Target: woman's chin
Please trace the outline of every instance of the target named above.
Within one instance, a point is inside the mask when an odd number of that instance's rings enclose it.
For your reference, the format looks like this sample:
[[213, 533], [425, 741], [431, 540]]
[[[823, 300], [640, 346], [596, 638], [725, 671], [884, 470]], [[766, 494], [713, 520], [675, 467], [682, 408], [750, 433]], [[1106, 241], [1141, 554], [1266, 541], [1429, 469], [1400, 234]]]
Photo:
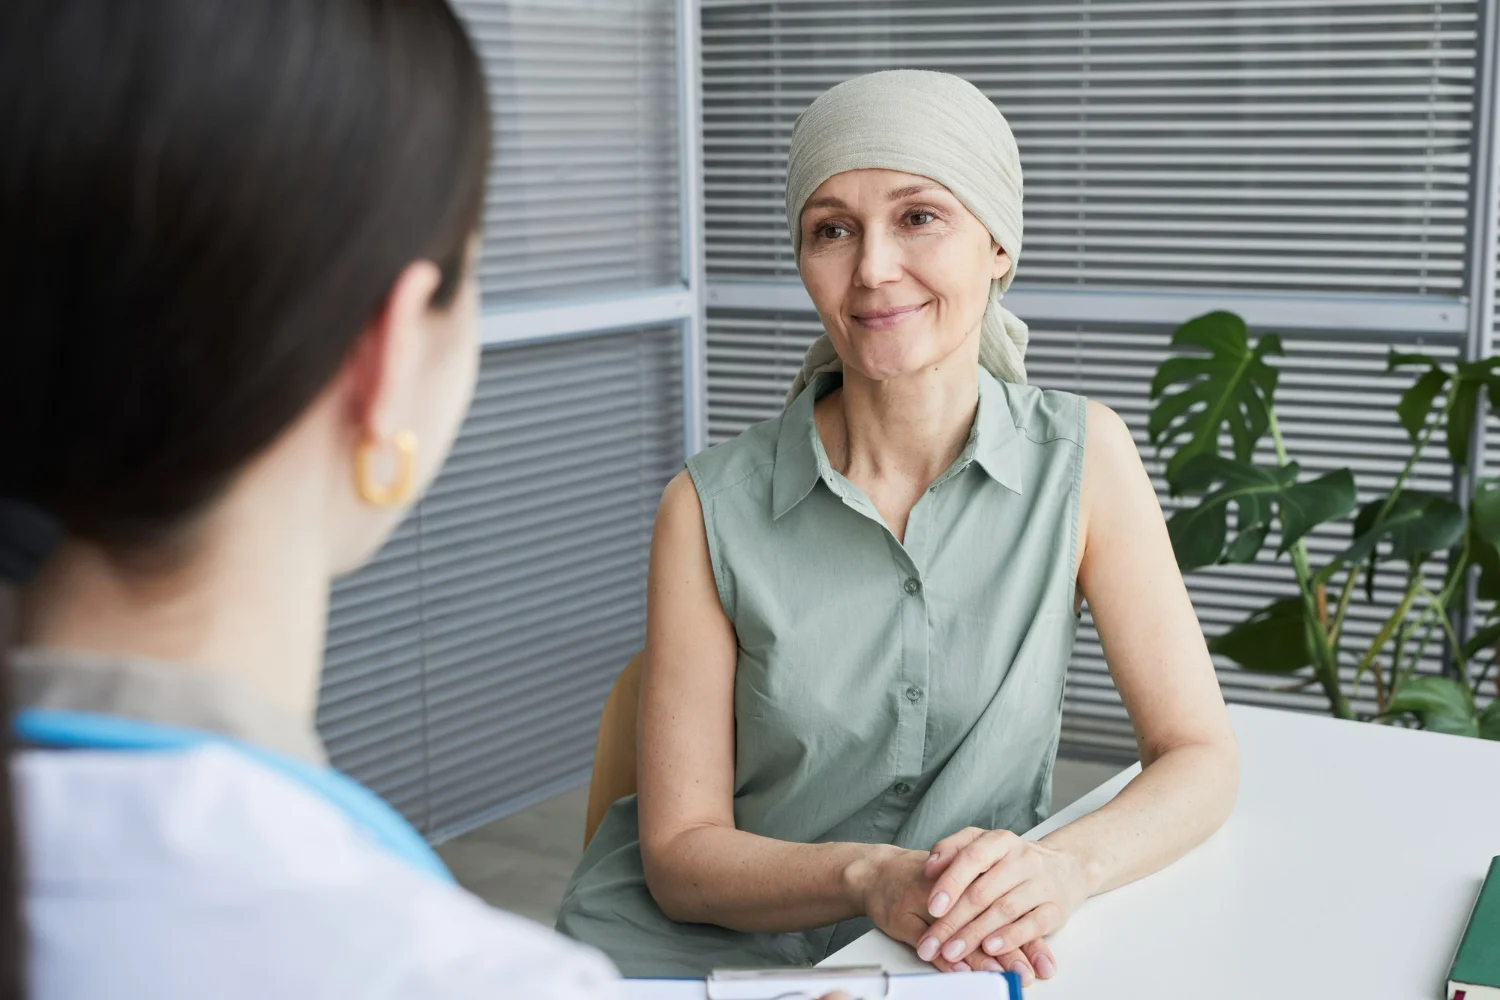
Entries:
[[835, 343], [847, 369], [854, 369], [870, 381], [885, 382], [929, 371], [944, 364], [962, 348], [966, 337], [935, 336], [933, 331], [909, 330], [847, 332], [844, 344]]
[[853, 368], [870, 381], [879, 382], [887, 382], [931, 370], [945, 360], [941, 357], [935, 357], [913, 352], [893, 355], [872, 356], [862, 355], [852, 361], [846, 361], [846, 369]]

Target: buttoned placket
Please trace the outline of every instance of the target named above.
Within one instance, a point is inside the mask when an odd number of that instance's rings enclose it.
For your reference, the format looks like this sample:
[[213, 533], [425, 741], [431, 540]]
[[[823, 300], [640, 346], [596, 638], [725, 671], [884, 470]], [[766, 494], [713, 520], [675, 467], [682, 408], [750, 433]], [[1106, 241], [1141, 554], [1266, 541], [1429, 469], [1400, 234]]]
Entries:
[[928, 705], [932, 666], [927, 589], [923, 569], [934, 531], [934, 524], [943, 483], [968, 467], [969, 458], [967, 454], [923, 493], [908, 515], [904, 543], [898, 540], [870, 501], [857, 486], [826, 465], [820, 472], [824, 483], [848, 508], [882, 526], [891, 555], [897, 613], [901, 622], [901, 668], [889, 683], [897, 722], [893, 768], [898, 776], [889, 787], [893, 820], [903, 814], [910, 803], [905, 800], [915, 791], [912, 779], [919, 779], [926, 769]]
[[931, 674], [928, 599], [923, 569], [934, 532], [934, 524], [944, 484], [967, 470], [973, 461], [977, 440], [976, 428], [959, 459], [922, 493], [908, 515], [904, 541], [898, 540], [876, 508], [861, 489], [833, 468], [814, 429], [812, 433], [813, 452], [821, 481], [845, 506], [881, 526], [894, 562], [896, 608], [901, 622], [901, 669], [890, 683], [896, 719], [893, 768], [898, 775], [887, 790], [893, 798], [885, 816], [893, 832], [910, 804], [907, 799], [915, 790], [911, 779], [919, 779], [926, 771], [927, 728]]

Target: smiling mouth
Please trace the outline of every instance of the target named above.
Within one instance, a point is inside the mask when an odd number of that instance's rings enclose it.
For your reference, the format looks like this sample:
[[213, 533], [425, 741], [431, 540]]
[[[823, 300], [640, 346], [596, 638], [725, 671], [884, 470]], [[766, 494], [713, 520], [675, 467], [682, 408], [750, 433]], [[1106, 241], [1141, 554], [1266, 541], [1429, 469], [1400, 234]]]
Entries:
[[856, 323], [868, 329], [882, 330], [897, 326], [924, 309], [927, 303], [915, 305], [857, 312], [850, 314]]

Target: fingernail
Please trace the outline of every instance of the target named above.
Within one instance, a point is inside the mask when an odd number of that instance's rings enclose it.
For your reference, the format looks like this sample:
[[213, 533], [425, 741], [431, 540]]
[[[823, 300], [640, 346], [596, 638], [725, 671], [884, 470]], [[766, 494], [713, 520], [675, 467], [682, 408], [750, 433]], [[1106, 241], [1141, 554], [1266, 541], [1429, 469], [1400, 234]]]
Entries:
[[935, 862], [940, 858], [940, 853], [934, 852], [929, 855], [927, 862], [928, 864]]
[[1046, 979], [1052, 977], [1055, 973], [1055, 967], [1053, 962], [1048, 957], [1044, 956], [1036, 956], [1034, 964], [1037, 975], [1041, 978]]
[[980, 964], [982, 971], [995, 972], [999, 972], [1003, 971], [999, 963], [991, 958], [986, 958]]
[[998, 936], [993, 936], [983, 943], [983, 950], [992, 955], [996, 955], [1000, 953], [1004, 950], [1004, 942], [1002, 938]]
[[1021, 977], [1023, 985], [1030, 985], [1031, 979], [1029, 966], [1021, 960], [1017, 960], [1009, 966], [1009, 971]]
[[934, 917], [941, 917], [947, 910], [950, 903], [950, 899], [947, 893], [939, 891], [931, 897], [929, 906], [930, 914]]
[[936, 955], [939, 947], [936, 939], [928, 937], [922, 940], [919, 945], [918, 950], [918, 957], [923, 961], [930, 962]]
[[953, 967], [954, 971], [964, 972], [968, 972], [972, 971], [969, 965], [966, 962], [960, 961], [955, 963]]
[[962, 957], [965, 951], [965, 943], [960, 939], [956, 938], [949, 941], [943, 949], [944, 956], [947, 960], [955, 962]]

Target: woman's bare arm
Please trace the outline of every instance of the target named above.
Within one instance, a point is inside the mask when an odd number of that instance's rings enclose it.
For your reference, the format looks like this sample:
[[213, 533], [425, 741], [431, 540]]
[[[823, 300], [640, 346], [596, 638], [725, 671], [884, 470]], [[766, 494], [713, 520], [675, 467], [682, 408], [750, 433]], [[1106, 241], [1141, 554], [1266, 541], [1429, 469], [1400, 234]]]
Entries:
[[733, 629], [721, 606], [712, 573], [700, 501], [687, 473], [670, 482], [660, 506], [650, 559], [647, 634], [640, 721], [639, 808], [642, 854], [648, 887], [662, 910], [673, 920], [716, 924], [738, 930], [782, 932], [817, 927], [864, 914], [866, 892], [878, 862], [912, 854], [888, 846], [840, 843], [809, 845], [778, 841], [736, 830], [732, 805], [735, 745], [733, 695], [737, 648]]
[[1113, 678], [1132, 722], [1144, 771], [1108, 805], [1044, 839], [1044, 844], [1073, 852], [1084, 860], [1092, 892], [1103, 892], [1160, 869], [1209, 836], [1225, 821], [1234, 803], [1238, 784], [1237, 748], [1208, 650], [1174, 555], [1158, 500], [1125, 422], [1109, 408], [1091, 401], [1085, 467], [1079, 587], [1088, 602]]
[[1114, 679], [1135, 728], [1143, 770], [1111, 803], [1032, 844], [1007, 831], [964, 830], [936, 845], [929, 871], [938, 873], [928, 910], [936, 919], [918, 945], [919, 954], [973, 963], [977, 953], [998, 954], [1058, 930], [1082, 900], [1159, 870], [1205, 839], [1225, 821], [1235, 801], [1239, 773], [1236, 744], [1204, 639], [1178, 568], [1157, 498], [1125, 423], [1109, 408], [1090, 401], [1084, 464], [1078, 583], [1090, 607]]

